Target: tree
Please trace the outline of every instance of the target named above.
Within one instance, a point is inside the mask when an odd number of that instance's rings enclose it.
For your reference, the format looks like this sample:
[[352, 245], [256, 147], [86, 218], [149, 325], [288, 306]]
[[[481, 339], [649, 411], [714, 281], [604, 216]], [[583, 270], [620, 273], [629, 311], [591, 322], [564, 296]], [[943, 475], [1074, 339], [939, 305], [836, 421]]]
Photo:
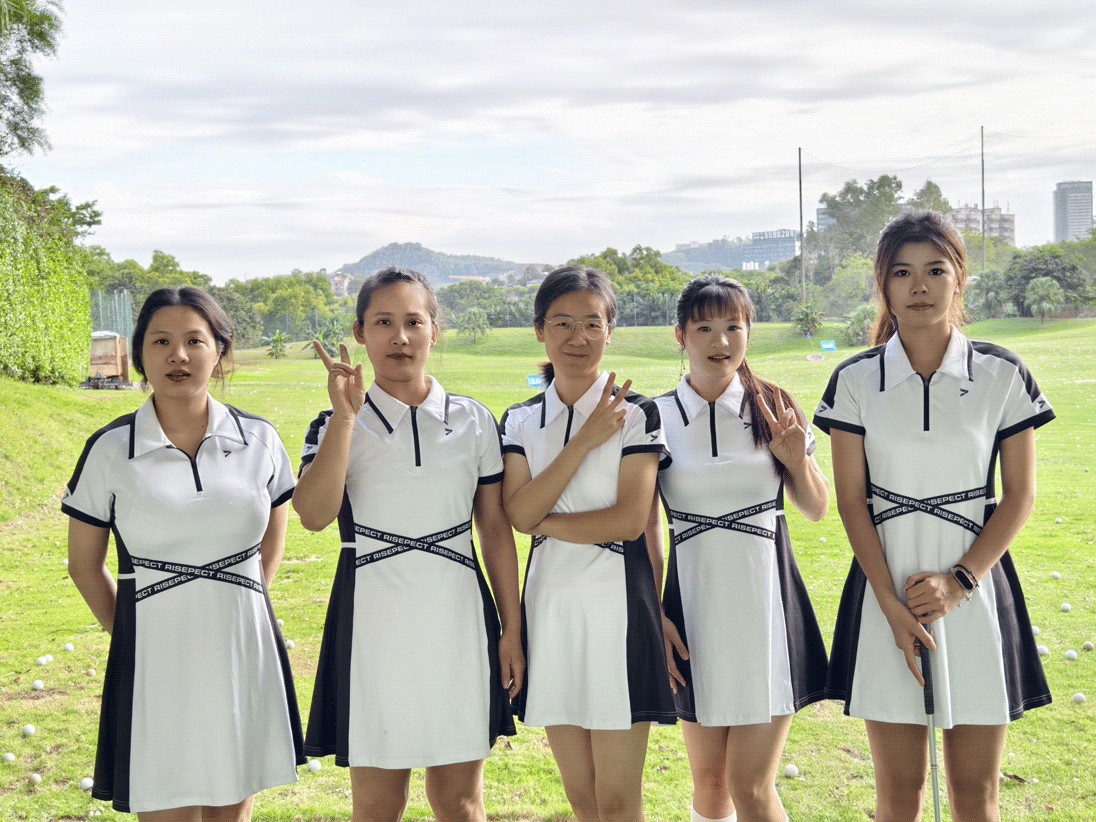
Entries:
[[877, 313], [876, 308], [869, 304], [863, 304], [854, 310], [842, 330], [842, 337], [845, 343], [850, 346], [859, 346], [868, 345], [871, 341], [871, 335]]
[[1078, 305], [1090, 300], [1090, 285], [1081, 264], [1081, 258], [1070, 253], [1060, 245], [1048, 245], [1017, 253], [1005, 271], [1004, 276], [1008, 297], [1015, 306], [1031, 315], [1026, 298], [1028, 284], [1041, 277], [1049, 277], [1060, 286], [1064, 300]]
[[280, 330], [276, 330], [271, 337], [264, 339], [264, 344], [268, 344], [268, 356], [272, 358], [279, 359], [285, 355], [287, 346], [291, 339], [288, 334]]
[[814, 302], [809, 301], [800, 305], [795, 311], [792, 322], [795, 329], [803, 336], [812, 336], [823, 327], [823, 318], [820, 310]]
[[867, 257], [873, 256], [880, 232], [895, 217], [901, 213], [901, 200], [902, 182], [896, 176], [882, 175], [860, 186], [855, 179], [847, 181], [837, 194], [823, 193], [820, 198], [828, 217], [834, 224], [824, 230], [822, 234], [830, 233], [837, 241], [838, 263], [851, 254], [859, 253]]
[[487, 337], [489, 329], [487, 314], [482, 308], [471, 307], [457, 318], [457, 330], [458, 336], [465, 336], [470, 335], [474, 344], [480, 335]]
[[994, 269], [987, 269], [983, 274], [970, 274], [967, 292], [969, 296], [965, 301], [968, 310], [973, 314], [981, 318], [995, 318], [1001, 316], [1008, 301], [1005, 281], [1001, 271]]
[[262, 339], [263, 326], [261, 317], [252, 304], [238, 293], [228, 288], [220, 286], [207, 286], [206, 290], [224, 310], [233, 324], [234, 332], [234, 348], [243, 349], [257, 346]]
[[835, 275], [826, 286], [823, 292], [824, 296], [823, 310], [829, 315], [845, 315], [855, 307], [869, 300], [874, 286], [874, 267], [872, 261], [860, 254], [854, 254], [846, 259], [838, 268]]
[[937, 184], [927, 179], [924, 185], [909, 199], [909, 203], [913, 208], [921, 210], [931, 210], [946, 214], [952, 210], [949, 201], [943, 196], [943, 192]]
[[31, 153], [36, 149], [48, 149], [49, 142], [44, 130], [37, 123], [45, 111], [42, 78], [33, 70], [32, 59], [38, 55], [51, 55], [55, 54], [60, 30], [60, 4], [55, 0], [0, 0], [0, 145], [0, 157], [16, 153]]
[[1039, 277], [1030, 282], [1025, 291], [1024, 302], [1029, 311], [1039, 316], [1041, 328], [1043, 326], [1046, 315], [1051, 314], [1058, 310], [1064, 302], [1064, 296], [1061, 286], [1053, 279], [1049, 277]]

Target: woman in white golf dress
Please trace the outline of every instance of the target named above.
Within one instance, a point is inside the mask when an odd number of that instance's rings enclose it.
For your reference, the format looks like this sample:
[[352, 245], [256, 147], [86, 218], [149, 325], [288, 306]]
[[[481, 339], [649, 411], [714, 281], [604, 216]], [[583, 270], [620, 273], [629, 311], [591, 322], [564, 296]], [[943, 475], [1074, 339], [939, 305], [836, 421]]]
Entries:
[[[801, 411], [785, 391], [754, 376], [745, 359], [755, 309], [745, 289], [734, 280], [714, 274], [690, 281], [678, 300], [675, 334], [690, 367], [675, 390], [656, 399], [673, 462], [659, 473], [659, 487], [671, 526], [671, 553], [663, 601], [668, 660], [694, 782], [693, 821], [736, 819], [740, 822], [783, 822], [787, 818], [775, 789], [775, 775], [794, 712], [824, 698], [827, 659], [824, 643], [791, 547], [783, 509], [785, 495], [809, 520], [819, 521], [827, 512], [829, 484], [813, 459], [814, 437]], [[661, 522], [647, 532], [650, 541], [661, 539]]]
[[[97, 619], [112, 636], [103, 693], [93, 795], [151, 822], [240, 821], [250, 819], [253, 795], [266, 788], [296, 782], [296, 765], [306, 761], [289, 662], [266, 591], [283, 555], [288, 503], [294, 486], [290, 462], [274, 427], [264, 420], [218, 402], [208, 394], [209, 380], [222, 378], [222, 365], [231, 352], [233, 333], [229, 319], [213, 299], [198, 288], [184, 287], [154, 291], [140, 310], [133, 337], [133, 363], [154, 393], [138, 411], [122, 416], [90, 437], [69, 483], [61, 508], [69, 515], [69, 573]], [[111, 532], [118, 555], [117, 584], [104, 564]]]
[[[876, 289], [881, 308], [874, 335], [876, 346], [843, 362], [835, 371], [815, 413], [814, 424], [831, 435], [837, 504], [855, 556], [842, 598], [832, 647], [828, 694], [845, 702], [846, 713], [865, 719], [876, 775], [879, 822], [913, 819], [920, 813], [928, 756], [921, 674], [916, 662], [920, 643], [932, 651], [936, 722], [943, 730], [944, 766], [953, 818], [966, 822], [998, 819], [998, 777], [1008, 724], [1029, 709], [1051, 702], [1017, 576], [1007, 549], [1033, 510], [1035, 491], [1035, 428], [1053, 419], [1053, 411], [1019, 356], [992, 344], [967, 339], [959, 329], [967, 265], [963, 241], [950, 222], [935, 212], [899, 216], [882, 233], [875, 261]], [[1001, 497], [995, 495], [995, 466], [1000, 463]]]
[[653, 562], [661, 575], [661, 556], [651, 557], [643, 533], [651, 513], [657, 466], [666, 451], [654, 402], [629, 391], [630, 381], [616, 389], [614, 375], [601, 372], [600, 363], [616, 317], [616, 300], [606, 275], [593, 269], [570, 266], [550, 272], [538, 290], [534, 306], [536, 335], [547, 351], [549, 385], [543, 393], [509, 409], [503, 417], [504, 495], [506, 508], [516, 529], [533, 536], [523, 596], [523, 640], [529, 667], [526, 687], [515, 702], [516, 713], [529, 726], [544, 726], [571, 805], [579, 822], [618, 820], [633, 822], [642, 818], [642, 772], [650, 723], [676, 721], [667, 671]]
[[[520, 644], [520, 611], [514, 538], [502, 505], [502, 459], [498, 427], [489, 409], [474, 400], [447, 392], [424, 370], [438, 335], [437, 304], [427, 279], [412, 270], [389, 268], [366, 279], [358, 295], [354, 336], [366, 349], [375, 377], [367, 393], [361, 365], [352, 366], [345, 345], [337, 362], [315, 345], [327, 369], [331, 410], [321, 413], [306, 434], [300, 480], [292, 502], [306, 528], [319, 531], [337, 519], [342, 545], [326, 621], [305, 746], [311, 756], [335, 755], [337, 765], [351, 768], [354, 822], [400, 820], [406, 803], [411, 768], [426, 767], [426, 796], [440, 822], [482, 822], [485, 818], [482, 794], [483, 763], [498, 735], [516, 733], [508, 700], [521, 686], [524, 666]], [[495, 597], [488, 590], [470, 536], [474, 520]]]

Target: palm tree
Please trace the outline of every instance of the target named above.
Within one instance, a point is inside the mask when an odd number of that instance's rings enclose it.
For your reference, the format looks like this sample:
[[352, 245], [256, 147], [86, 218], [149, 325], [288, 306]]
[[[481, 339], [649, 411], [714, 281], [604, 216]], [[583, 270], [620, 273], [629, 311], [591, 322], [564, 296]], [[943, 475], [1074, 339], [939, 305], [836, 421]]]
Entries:
[[486, 311], [479, 307], [473, 307], [466, 310], [457, 320], [457, 335], [471, 335], [474, 344], [477, 340], [479, 335], [487, 336], [489, 328], [488, 319]]
[[1032, 280], [1028, 285], [1025, 291], [1024, 298], [1025, 304], [1032, 313], [1039, 316], [1041, 328], [1043, 326], [1046, 315], [1056, 312], [1064, 302], [1064, 294], [1058, 282], [1049, 277], [1040, 277]]
[[793, 326], [803, 336], [811, 336], [819, 331], [823, 325], [823, 319], [820, 308], [812, 301], [807, 301], [796, 308], [793, 318]]

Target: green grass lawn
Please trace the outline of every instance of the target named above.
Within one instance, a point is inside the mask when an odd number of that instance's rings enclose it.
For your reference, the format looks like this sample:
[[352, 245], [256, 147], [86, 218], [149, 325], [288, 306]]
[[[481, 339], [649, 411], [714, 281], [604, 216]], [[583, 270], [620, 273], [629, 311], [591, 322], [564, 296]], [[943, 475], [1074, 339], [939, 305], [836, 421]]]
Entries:
[[[108, 641], [71, 583], [64, 566], [67, 520], [59, 511], [60, 493], [90, 432], [145, 401], [142, 392], [92, 392], [24, 384], [0, 379], [0, 747], [17, 759], [0, 765], [0, 819], [85, 819], [92, 810], [118, 816], [78, 788], [81, 778], [91, 775]], [[1037, 641], [1051, 650], [1044, 662], [1055, 704], [1030, 713], [1010, 729], [1003, 770], [1024, 781], [1007, 779], [1002, 786], [1002, 818], [1012, 820], [1092, 820], [1096, 806], [1096, 742], [1089, 739], [1096, 702], [1096, 652], [1082, 652], [1082, 642], [1096, 639], [1096, 529], [1092, 515], [1096, 487], [1096, 322], [1008, 320], [977, 324], [968, 335], [1005, 345], [1023, 356], [1055, 408], [1058, 419], [1038, 432], [1039, 496], [1033, 516], [1012, 548], [1034, 623], [1043, 629]], [[801, 712], [794, 723], [782, 762], [799, 766], [798, 779], [778, 778], [779, 791], [793, 820], [866, 820], [874, 817], [874, 784], [863, 723], [843, 717], [839, 704], [826, 702]], [[285, 562], [270, 592], [292, 651], [299, 700], [306, 714], [339, 542], [333, 530], [312, 535], [291, 514]], [[296, 343], [287, 358], [276, 362], [259, 351], [241, 352], [223, 400], [273, 420], [295, 460], [308, 422], [328, 405], [322, 365]], [[476, 345], [448, 334], [432, 358], [431, 372], [448, 390], [478, 397], [499, 416], [506, 407], [535, 393], [525, 382], [544, 355], [529, 330], [497, 329]], [[499, 743], [485, 770], [486, 803], [491, 819], [568, 820], [569, 808], [542, 731], [520, 728], [518, 737]], [[843, 348], [820, 363], [805, 359], [818, 345], [795, 337], [787, 324], [756, 325], [749, 355], [754, 371], [787, 387], [810, 415], [834, 366], [852, 352]], [[815, 525], [789, 513], [793, 542], [826, 639], [832, 632], [840, 590], [851, 556], [834, 505], [828, 517]], [[679, 379], [678, 351], [670, 328], [620, 328], [615, 333], [603, 364], [651, 396], [670, 390]], [[327, 759], [319, 773], [301, 767], [299, 784], [260, 795], [254, 817], [259, 820], [350, 819], [348, 773]], [[692, 788], [679, 728], [653, 729], [643, 787], [648, 820], [687, 820]], [[407, 819], [430, 819], [420, 773], [414, 778]], [[820, 435], [817, 457], [829, 474], [829, 440]], [[368, 363], [362, 348], [351, 347], [353, 360]], [[519, 559], [524, 563], [528, 540], [519, 536]], [[1088, 704], [1073, 704], [1075, 692], [1086, 692]], [[22, 727], [35, 724], [37, 734], [24, 739]], [[55, 662], [40, 667], [35, 660], [47, 653]], [[28, 784], [30, 773], [42, 775], [41, 785]], [[1079, 651], [1076, 662], [1064, 659], [1068, 649]], [[31, 690], [34, 679], [44, 680], [44, 690]], [[831, 327], [818, 338], [837, 338]]]

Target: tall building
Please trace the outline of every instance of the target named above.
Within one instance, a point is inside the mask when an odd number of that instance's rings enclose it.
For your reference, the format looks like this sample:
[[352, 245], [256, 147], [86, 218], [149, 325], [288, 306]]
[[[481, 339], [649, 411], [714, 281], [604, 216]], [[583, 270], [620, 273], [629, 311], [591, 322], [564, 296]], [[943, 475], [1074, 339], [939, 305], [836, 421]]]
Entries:
[[799, 252], [798, 243], [798, 232], [790, 229], [781, 229], [777, 230], [752, 233], [750, 241], [746, 243], [743, 252], [743, 268], [750, 268], [754, 270], [764, 270], [769, 264], [783, 261], [796, 256]]
[[1093, 204], [1092, 181], [1067, 181], [1057, 183], [1054, 193], [1055, 242], [1089, 238], [1093, 228]]
[[999, 237], [1011, 245], [1015, 245], [1015, 218], [1013, 214], [1004, 213], [1001, 208], [996, 206], [983, 210], [976, 206], [965, 205], [953, 208], [948, 217], [959, 229], [980, 234], [982, 230], [982, 223], [985, 222], [985, 231], [987, 236]]

